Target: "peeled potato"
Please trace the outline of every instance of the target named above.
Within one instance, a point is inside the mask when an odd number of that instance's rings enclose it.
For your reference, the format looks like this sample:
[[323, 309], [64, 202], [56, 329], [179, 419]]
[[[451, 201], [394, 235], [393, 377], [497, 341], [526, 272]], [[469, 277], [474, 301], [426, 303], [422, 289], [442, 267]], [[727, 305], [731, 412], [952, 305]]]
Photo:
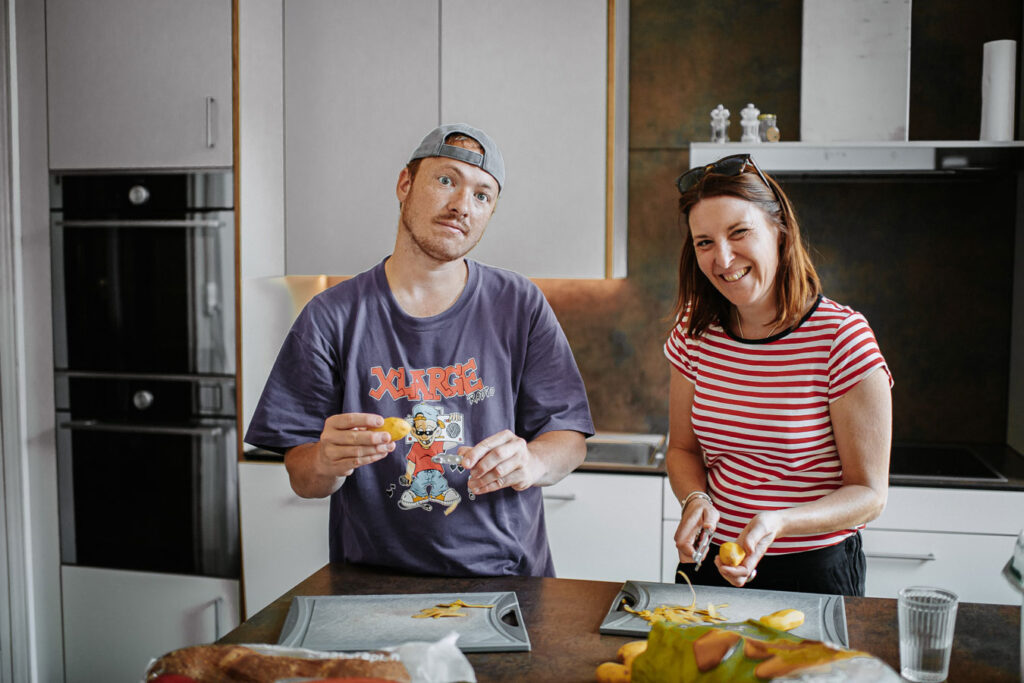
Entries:
[[630, 641], [621, 646], [617, 652], [617, 657], [622, 664], [628, 668], [631, 668], [632, 662], [636, 657], [647, 649], [647, 640]]
[[733, 542], [726, 542], [720, 548], [719, 554], [722, 564], [733, 567], [737, 566], [742, 562], [746, 555], [745, 551], [737, 544]]
[[625, 665], [615, 662], [604, 662], [597, 667], [596, 676], [598, 683], [630, 683], [631, 679], [630, 671]]
[[396, 442], [403, 438], [410, 433], [411, 429], [409, 422], [402, 418], [394, 417], [384, 418], [384, 422], [382, 426], [370, 429], [373, 431], [382, 431], [386, 432], [391, 436], [392, 440]]
[[804, 623], [805, 617], [804, 613], [798, 610], [792, 609], [784, 609], [762, 617], [758, 620], [766, 626], [784, 631], [789, 631], [799, 626]]

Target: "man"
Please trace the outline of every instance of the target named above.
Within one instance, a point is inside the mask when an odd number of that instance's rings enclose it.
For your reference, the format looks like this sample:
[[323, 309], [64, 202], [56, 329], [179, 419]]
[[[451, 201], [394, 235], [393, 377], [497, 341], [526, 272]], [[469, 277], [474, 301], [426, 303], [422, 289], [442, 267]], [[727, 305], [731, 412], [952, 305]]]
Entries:
[[[539, 487], [559, 482], [585, 459], [585, 436], [594, 432], [583, 384], [564, 334], [540, 291], [527, 278], [465, 258], [483, 234], [506, 178], [498, 146], [482, 131], [462, 124], [440, 126], [426, 136], [398, 177], [399, 223], [394, 252], [377, 266], [318, 295], [302, 311], [285, 341], [248, 430], [245, 442], [284, 453], [292, 488], [303, 498], [330, 496], [330, 560], [395, 567], [424, 575], [553, 575]], [[374, 431], [386, 417], [405, 417], [414, 431], [396, 444], [386, 432]]]

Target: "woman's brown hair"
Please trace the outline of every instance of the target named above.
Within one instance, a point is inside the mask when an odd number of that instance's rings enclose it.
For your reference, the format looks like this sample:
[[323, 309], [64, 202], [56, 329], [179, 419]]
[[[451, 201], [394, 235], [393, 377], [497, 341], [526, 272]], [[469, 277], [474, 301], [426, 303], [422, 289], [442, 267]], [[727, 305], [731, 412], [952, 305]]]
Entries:
[[702, 200], [719, 196], [730, 196], [745, 200], [759, 207], [780, 231], [779, 264], [774, 283], [776, 299], [776, 318], [772, 321], [782, 330], [788, 329], [797, 323], [804, 314], [809, 301], [821, 293], [820, 280], [801, 238], [799, 226], [791, 203], [775, 180], [766, 175], [763, 182], [749, 161], [744, 171], [735, 175], [726, 175], [709, 172], [682, 195], [679, 201], [680, 215], [684, 222], [682, 247], [679, 264], [679, 283], [673, 318], [675, 324], [689, 311], [687, 331], [691, 337], [698, 337], [713, 323], [726, 327], [733, 305], [722, 295], [699, 269], [689, 226], [689, 212]]

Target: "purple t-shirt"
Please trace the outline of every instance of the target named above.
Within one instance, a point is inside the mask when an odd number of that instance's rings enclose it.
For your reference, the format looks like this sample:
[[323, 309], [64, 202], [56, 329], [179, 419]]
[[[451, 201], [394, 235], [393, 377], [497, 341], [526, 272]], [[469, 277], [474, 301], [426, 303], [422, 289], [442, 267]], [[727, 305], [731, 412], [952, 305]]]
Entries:
[[[395, 301], [387, 282], [383, 263], [318, 295], [300, 313], [283, 345], [246, 433], [246, 443], [278, 451], [318, 440], [326, 417], [343, 412], [366, 412], [410, 419], [419, 414], [414, 430], [386, 459], [357, 469], [331, 497], [330, 560], [390, 566], [422, 574], [460, 576], [514, 575], [553, 576], [540, 488], [517, 492], [508, 488], [472, 498], [467, 489], [468, 472], [443, 460], [449, 454], [507, 428], [528, 440], [550, 430], [573, 430], [589, 435], [594, 431], [583, 383], [566, 338], [539, 288], [521, 275], [468, 260], [468, 282], [461, 296], [449, 309], [434, 317], [416, 318], [405, 313]], [[430, 467], [431, 457], [443, 467]]]

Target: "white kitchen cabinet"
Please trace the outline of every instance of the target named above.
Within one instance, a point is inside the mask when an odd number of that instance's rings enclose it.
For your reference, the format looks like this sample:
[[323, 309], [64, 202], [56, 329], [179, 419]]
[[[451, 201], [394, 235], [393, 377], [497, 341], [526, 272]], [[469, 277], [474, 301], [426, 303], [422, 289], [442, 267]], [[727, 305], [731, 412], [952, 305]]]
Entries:
[[250, 617], [329, 562], [328, 531], [329, 499], [302, 499], [293, 492], [283, 463], [243, 462], [239, 464], [239, 491], [242, 546], [243, 586], [245, 598], [245, 619]]
[[171, 168], [224, 167], [232, 166], [232, 1], [228, 0], [46, 0], [47, 94], [49, 113], [50, 168], [57, 169]]
[[238, 581], [233, 579], [101, 569], [65, 565], [61, 571], [66, 683], [92, 683], [96, 681], [141, 681], [150, 660], [174, 649], [212, 642], [239, 625], [240, 608]]
[[920, 584], [939, 586], [956, 592], [962, 601], [991, 603], [1018, 604], [1020, 597], [1001, 576], [1003, 566], [1012, 554], [1016, 538], [1024, 522], [1024, 492], [914, 487], [890, 487], [887, 507], [881, 516], [869, 525], [864, 534], [864, 548], [868, 561], [866, 594], [870, 597], [895, 597], [902, 587]]
[[[502, 148], [508, 179], [486, 234], [471, 256], [489, 264], [511, 268], [532, 277], [600, 277], [625, 274], [625, 250], [628, 2], [615, 2], [614, 41], [609, 41], [608, 0], [524, 0], [520, 2], [449, 0], [411, 3], [397, 0], [370, 3], [332, 0], [284, 0], [284, 53], [286, 272], [292, 275], [353, 275], [374, 265], [392, 250], [399, 217], [395, 188], [399, 172], [424, 134], [441, 122], [465, 121], [488, 132]], [[608, 53], [614, 48], [610, 83]]]
[[599, 472], [574, 472], [555, 485], [542, 489], [548, 535], [556, 574], [559, 578], [582, 579], [621, 582], [628, 580], [659, 581], [661, 551], [661, 535], [660, 516], [662, 506], [661, 477], [636, 474], [618, 474]]

